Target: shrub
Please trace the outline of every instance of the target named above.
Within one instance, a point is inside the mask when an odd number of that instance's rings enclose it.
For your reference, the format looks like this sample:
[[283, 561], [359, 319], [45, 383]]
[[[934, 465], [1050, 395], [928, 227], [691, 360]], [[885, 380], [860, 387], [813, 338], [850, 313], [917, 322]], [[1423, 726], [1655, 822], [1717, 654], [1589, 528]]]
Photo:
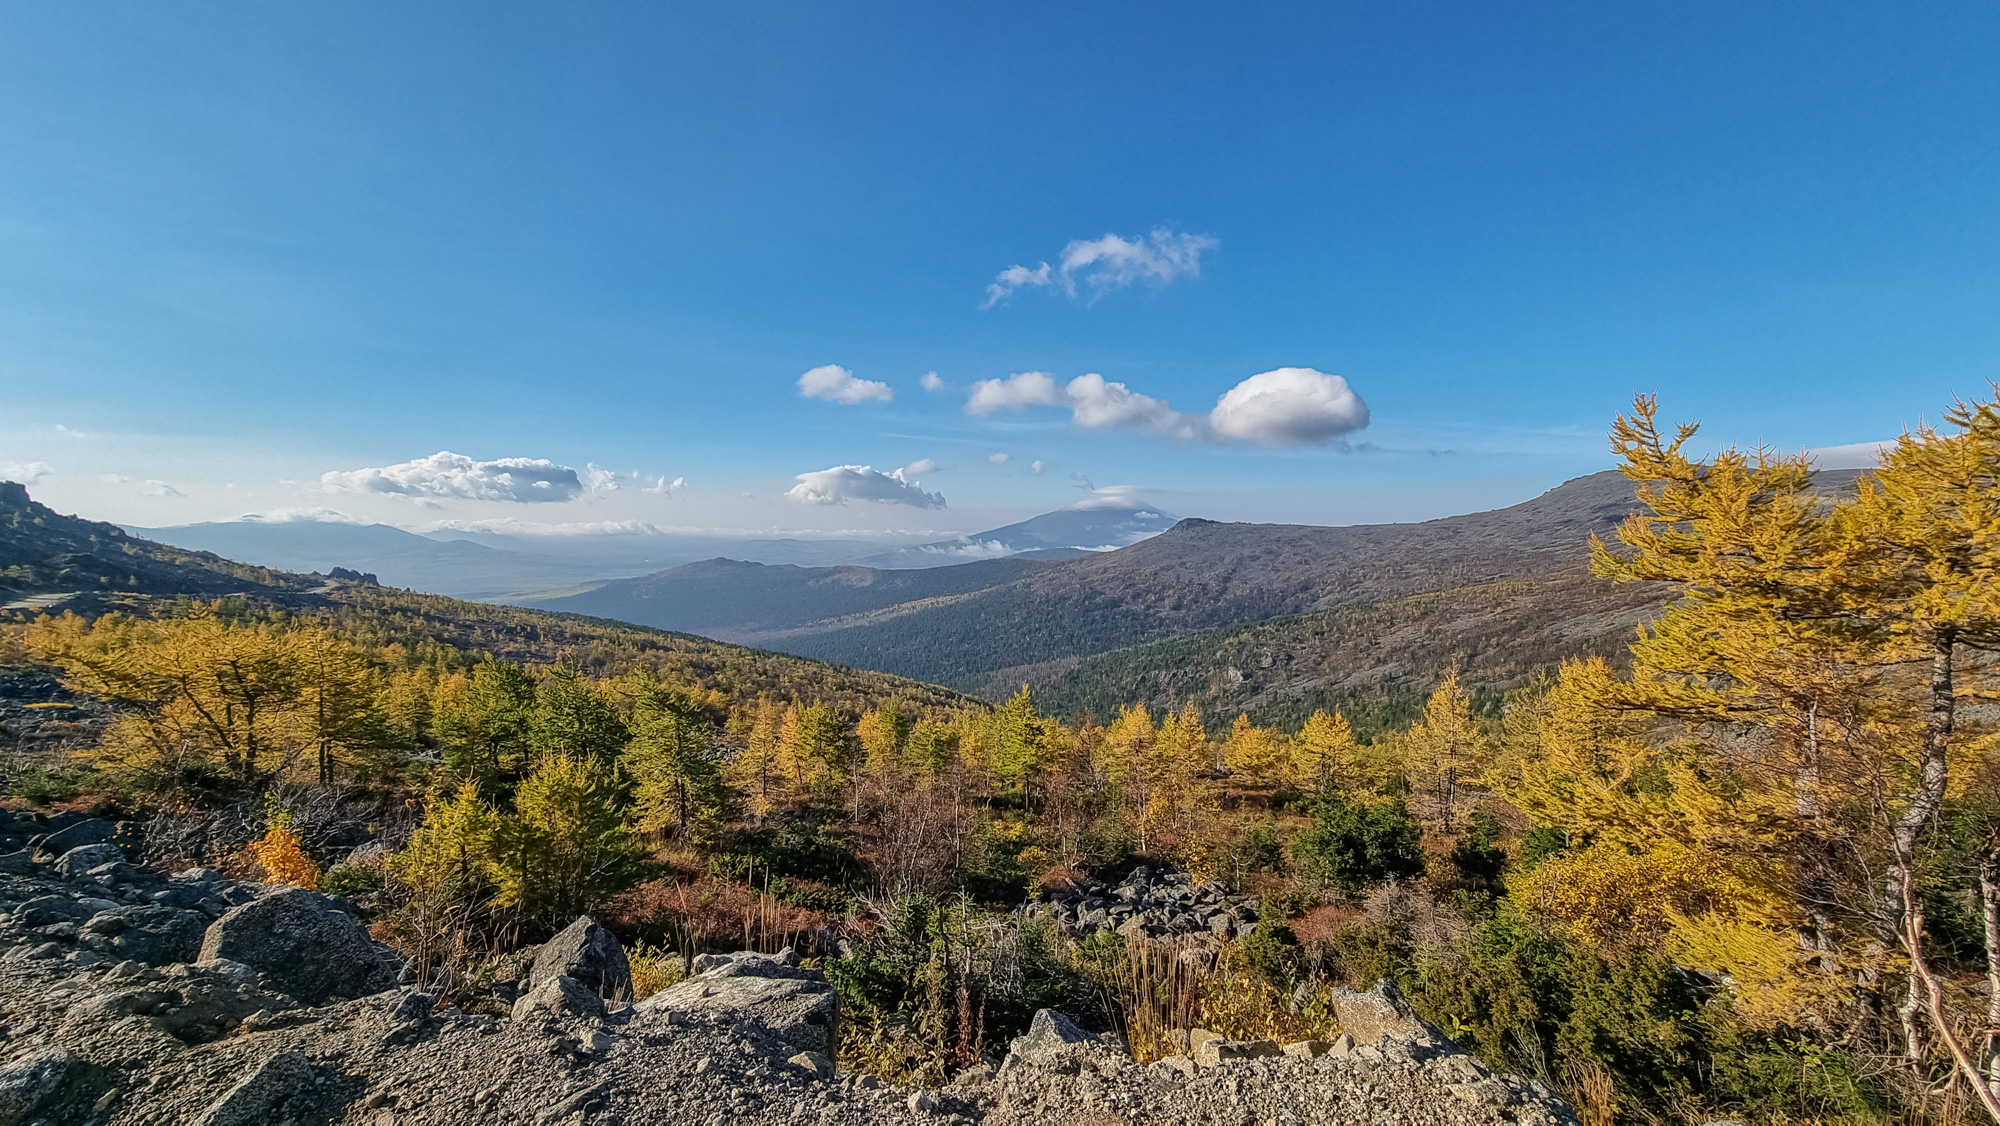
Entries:
[[248, 846], [269, 881], [309, 889], [318, 888], [320, 876], [319, 867], [302, 849], [299, 835], [292, 831], [290, 813], [272, 802], [267, 807], [267, 829], [265, 835]]
[[1352, 893], [1369, 883], [1420, 875], [1424, 867], [1420, 826], [1401, 799], [1350, 806], [1336, 788], [1328, 786], [1314, 803], [1312, 824], [1294, 841], [1293, 852], [1302, 870], [1320, 885]]

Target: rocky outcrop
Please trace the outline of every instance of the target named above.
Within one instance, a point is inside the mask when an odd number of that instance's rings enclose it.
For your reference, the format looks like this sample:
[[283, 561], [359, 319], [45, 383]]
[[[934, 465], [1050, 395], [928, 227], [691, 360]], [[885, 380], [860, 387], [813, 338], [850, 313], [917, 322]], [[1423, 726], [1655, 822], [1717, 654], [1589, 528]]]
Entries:
[[820, 972], [801, 968], [790, 950], [772, 958], [751, 953], [701, 956], [694, 961], [695, 975], [639, 1003], [642, 1013], [669, 1011], [754, 1022], [800, 1050], [835, 1056], [838, 1047], [837, 996]]
[[628, 960], [615, 936], [587, 916], [580, 916], [566, 928], [540, 947], [533, 960], [526, 984], [531, 989], [549, 978], [564, 976], [571, 978], [604, 999], [622, 1002], [632, 999], [632, 981]]
[[208, 928], [199, 951], [200, 961], [227, 960], [259, 970], [267, 986], [312, 1005], [370, 995], [395, 986], [398, 975], [391, 955], [371, 941], [363, 930], [328, 897], [301, 888], [285, 888], [230, 910]]
[[1034, 905], [1030, 909], [1047, 913], [1063, 933], [1083, 938], [1104, 929], [1123, 935], [1138, 934], [1153, 937], [1206, 934], [1222, 937], [1242, 937], [1254, 929], [1258, 918], [1258, 900], [1233, 894], [1221, 883], [1199, 884], [1185, 872], [1158, 872], [1142, 865], [1116, 885], [1085, 883], [1051, 893], [1047, 903]]
[[1386, 1040], [1420, 1044], [1435, 1048], [1448, 1047], [1451, 1041], [1436, 1028], [1417, 1016], [1393, 982], [1381, 978], [1369, 991], [1361, 992], [1339, 987], [1331, 991], [1330, 1000], [1337, 1020], [1344, 1031], [1360, 1044], [1374, 1044]]

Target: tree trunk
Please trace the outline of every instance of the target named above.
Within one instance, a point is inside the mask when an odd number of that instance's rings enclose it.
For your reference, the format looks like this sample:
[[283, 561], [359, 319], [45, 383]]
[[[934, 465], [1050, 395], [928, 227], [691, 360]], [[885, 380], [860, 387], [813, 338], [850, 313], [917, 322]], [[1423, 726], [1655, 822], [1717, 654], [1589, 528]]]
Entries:
[[1983, 1049], [1984, 1069], [1989, 1086], [2000, 1089], [2000, 835], [1989, 836], [1982, 855], [1979, 875], [1987, 962], [1987, 981], [1989, 994], [1986, 1038]]
[[[1877, 911], [1877, 930], [1887, 950], [1908, 937], [1904, 914], [1914, 895], [1914, 874], [1918, 838], [1942, 806], [1948, 779], [1948, 751], [1955, 724], [1953, 669], [1957, 628], [1945, 624], [1934, 633], [1931, 662], [1930, 701], [1919, 766], [1919, 783], [1905, 810], [1891, 828], [1891, 857]], [[1908, 1061], [1914, 1064], [1922, 1057], [1915, 1016], [1922, 1003], [1918, 983], [1913, 976], [1909, 984], [1909, 996], [1902, 1012]]]

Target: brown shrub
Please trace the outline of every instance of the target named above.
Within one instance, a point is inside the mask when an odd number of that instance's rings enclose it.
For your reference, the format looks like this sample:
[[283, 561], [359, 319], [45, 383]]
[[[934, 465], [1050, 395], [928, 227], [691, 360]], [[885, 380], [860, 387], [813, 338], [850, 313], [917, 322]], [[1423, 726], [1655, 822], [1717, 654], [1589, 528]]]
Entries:
[[757, 950], [769, 953], [788, 945], [798, 947], [828, 920], [823, 912], [784, 904], [768, 894], [742, 882], [707, 876], [692, 881], [649, 881], [616, 896], [604, 906], [599, 917], [616, 932], [690, 955], [710, 950]]

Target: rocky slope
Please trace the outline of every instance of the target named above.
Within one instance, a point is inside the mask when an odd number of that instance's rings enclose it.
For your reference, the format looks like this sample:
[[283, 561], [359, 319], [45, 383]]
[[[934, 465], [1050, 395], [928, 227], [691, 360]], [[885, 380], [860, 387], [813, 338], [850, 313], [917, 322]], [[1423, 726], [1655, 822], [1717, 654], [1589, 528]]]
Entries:
[[1113, 1038], [1083, 1032], [1058, 1013], [1043, 1011], [997, 1067], [977, 1067], [941, 1091], [900, 1090], [869, 1077], [838, 1075], [828, 1057], [838, 1035], [835, 996], [821, 975], [791, 954], [701, 956], [687, 981], [631, 1005], [629, 970], [614, 938], [584, 918], [534, 952], [471, 1011], [440, 1007], [388, 950], [370, 941], [346, 902], [308, 891], [238, 882], [201, 869], [167, 875], [130, 864], [111, 824], [87, 819], [36, 821], [1, 819], [0, 886], [0, 1124], [196, 1124], [200, 1126], [518, 1123], [611, 1126], [644, 1123], [1034, 1123], [1402, 1123], [1412, 1126], [1574, 1123], [1569, 1110], [1542, 1085], [1491, 1074], [1412, 1015], [1391, 988], [1334, 998], [1344, 1026], [1356, 1034], [1328, 1044], [1236, 1043], [1193, 1029], [1185, 1054], [1140, 1067]]

